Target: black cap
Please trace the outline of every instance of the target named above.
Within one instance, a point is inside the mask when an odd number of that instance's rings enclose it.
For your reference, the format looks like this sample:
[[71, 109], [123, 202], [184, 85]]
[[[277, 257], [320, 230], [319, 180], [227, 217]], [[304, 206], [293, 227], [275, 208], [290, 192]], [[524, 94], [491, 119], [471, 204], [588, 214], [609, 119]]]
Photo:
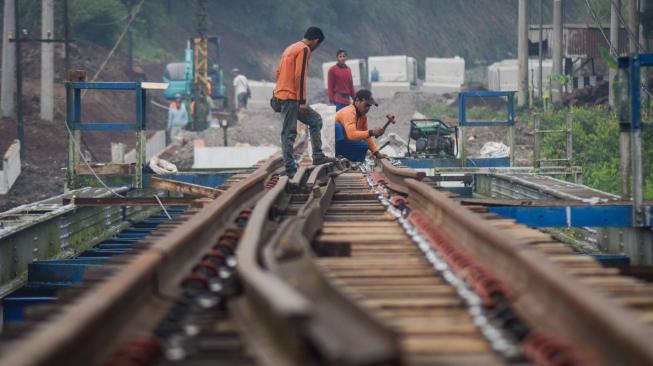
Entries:
[[358, 90], [355, 96], [355, 99], [363, 100], [367, 102], [367, 103], [371, 105], [378, 106], [378, 103], [373, 99], [371, 91], [367, 89], [361, 89], [359, 90]]

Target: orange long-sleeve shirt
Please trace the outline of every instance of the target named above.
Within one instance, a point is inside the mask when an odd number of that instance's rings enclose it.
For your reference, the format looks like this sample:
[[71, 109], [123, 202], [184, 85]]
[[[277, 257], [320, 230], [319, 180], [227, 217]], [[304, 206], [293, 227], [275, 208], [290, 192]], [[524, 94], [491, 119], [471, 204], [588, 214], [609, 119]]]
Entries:
[[367, 120], [367, 116], [358, 116], [354, 105], [350, 105], [343, 108], [337, 112], [335, 117], [336, 123], [340, 123], [343, 127], [347, 140], [367, 140], [369, 148], [372, 153], [377, 153], [378, 148], [373, 137], [369, 136], [369, 132]]
[[276, 70], [276, 86], [273, 94], [279, 99], [284, 100], [297, 100], [302, 104], [306, 103], [306, 83], [311, 51], [309, 47], [301, 41], [289, 45], [284, 51]]

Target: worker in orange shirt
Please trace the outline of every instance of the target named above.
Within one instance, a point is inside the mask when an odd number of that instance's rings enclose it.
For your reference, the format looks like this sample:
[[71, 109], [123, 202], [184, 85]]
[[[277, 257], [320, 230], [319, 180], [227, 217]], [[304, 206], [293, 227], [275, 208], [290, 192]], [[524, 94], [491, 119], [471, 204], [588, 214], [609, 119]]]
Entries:
[[[376, 158], [386, 158], [387, 156], [380, 152], [375, 142], [374, 138], [383, 135], [384, 129], [379, 127], [372, 129], [368, 129], [367, 115], [372, 105], [378, 106], [370, 91], [366, 89], [361, 89], [355, 95], [353, 104], [343, 108], [336, 113], [335, 124], [336, 155], [341, 156], [351, 161], [358, 162], [364, 162], [368, 149]], [[388, 120], [394, 120], [394, 114], [387, 115]]]
[[297, 133], [297, 120], [307, 125], [309, 129], [313, 153], [313, 164], [318, 165], [336, 160], [326, 157], [322, 151], [321, 131], [322, 125], [322, 120], [319, 114], [307, 105], [306, 101], [307, 97], [306, 83], [311, 53], [318, 47], [325, 38], [320, 28], [310, 26], [305, 33], [303, 39], [290, 45], [284, 50], [276, 70], [276, 85], [273, 95], [274, 106], [275, 110], [280, 112], [283, 118], [283, 124], [281, 136], [282, 150], [286, 174], [290, 177], [294, 176], [297, 166], [293, 154], [293, 147]]

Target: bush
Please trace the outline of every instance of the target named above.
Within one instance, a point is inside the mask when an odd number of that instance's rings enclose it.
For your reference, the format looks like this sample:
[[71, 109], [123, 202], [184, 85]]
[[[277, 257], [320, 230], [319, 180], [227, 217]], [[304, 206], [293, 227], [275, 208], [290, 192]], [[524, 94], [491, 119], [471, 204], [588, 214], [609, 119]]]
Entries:
[[[533, 123], [535, 118], [541, 118], [541, 129], [566, 129], [566, 114], [571, 112], [573, 119], [573, 164], [582, 167], [584, 172], [584, 184], [608, 192], [616, 194], [620, 194], [619, 159], [619, 129], [616, 115], [603, 106], [591, 106], [535, 113], [529, 116], [529, 123]], [[653, 152], [652, 135], [645, 132], [642, 136], [645, 195], [647, 199], [653, 198], [653, 160], [647, 159]], [[543, 137], [541, 156], [548, 158], [563, 158], [566, 154], [565, 146], [566, 134], [547, 134]]]
[[112, 47], [120, 32], [127, 23], [127, 8], [118, 0], [105, 0], [101, 1], [89, 0], [72, 0], [69, 6], [72, 25], [72, 37], [89, 41], [108, 48]]

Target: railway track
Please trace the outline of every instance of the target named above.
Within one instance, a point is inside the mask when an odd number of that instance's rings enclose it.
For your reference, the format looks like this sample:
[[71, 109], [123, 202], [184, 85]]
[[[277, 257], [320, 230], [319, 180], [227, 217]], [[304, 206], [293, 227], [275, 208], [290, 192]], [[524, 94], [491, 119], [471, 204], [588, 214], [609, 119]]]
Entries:
[[482, 206], [460, 206], [454, 198], [421, 181], [424, 176], [384, 160], [352, 169], [344, 162], [319, 166], [302, 165], [292, 180], [281, 175], [281, 158], [276, 155], [251, 172], [231, 179], [229, 189], [202, 208], [192, 208], [146, 237], [131, 252], [113, 259], [100, 270], [86, 272], [84, 284], [61, 295], [60, 305], [33, 309], [25, 329], [5, 335], [0, 350], [0, 364], [13, 365], [78, 364], [316, 364], [349, 365], [400, 364], [653, 364], [653, 287], [603, 267], [589, 257], [580, 256], [547, 235], [487, 213]]

